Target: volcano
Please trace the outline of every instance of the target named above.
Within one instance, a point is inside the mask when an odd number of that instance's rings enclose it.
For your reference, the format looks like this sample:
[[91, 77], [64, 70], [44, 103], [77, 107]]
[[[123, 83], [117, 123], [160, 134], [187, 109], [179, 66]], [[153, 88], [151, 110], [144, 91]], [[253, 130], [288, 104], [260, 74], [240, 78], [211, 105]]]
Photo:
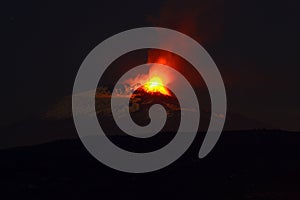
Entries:
[[[164, 87], [163, 92], [157, 91], [156, 90], [152, 91], [147, 90], [147, 87], [145, 90], [145, 86], [141, 86], [143, 87], [138, 88], [133, 94], [130, 99], [129, 109], [132, 117], [135, 122], [140, 125], [146, 125], [149, 123], [150, 119], [148, 115], [148, 112], [151, 106], [155, 104], [159, 104], [163, 106], [165, 108], [167, 115], [168, 118], [178, 122], [180, 122], [180, 118], [181, 112], [180, 105], [176, 97], [171, 91]], [[171, 123], [170, 126], [167, 131], [171, 131], [172, 130]]]

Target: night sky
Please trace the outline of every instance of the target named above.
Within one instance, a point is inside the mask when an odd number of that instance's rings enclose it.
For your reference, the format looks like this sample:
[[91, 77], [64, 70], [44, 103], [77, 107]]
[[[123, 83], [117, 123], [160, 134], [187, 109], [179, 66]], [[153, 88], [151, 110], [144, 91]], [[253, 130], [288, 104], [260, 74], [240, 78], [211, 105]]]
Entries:
[[84, 1], [79, 2], [71, 1], [27, 1], [15, 0], [2, 3], [1, 16], [2, 20], [1, 32], [4, 33], [2, 45], [3, 49], [2, 68], [2, 98], [5, 102], [2, 107], [2, 119], [1, 124], [6, 126], [23, 120], [27, 120], [48, 109], [54, 102], [71, 93], [77, 71], [85, 57], [94, 47], [107, 38], [122, 31], [134, 28], [148, 26], [160, 26], [181, 31], [191, 36], [203, 45], [217, 64], [225, 82], [228, 100], [228, 109], [232, 112], [263, 122], [267, 128], [274, 127], [291, 130], [300, 130], [299, 116], [300, 106], [299, 78], [300, 70], [299, 52], [300, 18], [298, 10], [299, 6], [297, 1], [287, 0], [263, 1], [259, 0], [249, 1], [238, 1], [234, 0], [216, 1], [161, 1], [157, 0], [147, 1], [96, 1], [92, 2]]

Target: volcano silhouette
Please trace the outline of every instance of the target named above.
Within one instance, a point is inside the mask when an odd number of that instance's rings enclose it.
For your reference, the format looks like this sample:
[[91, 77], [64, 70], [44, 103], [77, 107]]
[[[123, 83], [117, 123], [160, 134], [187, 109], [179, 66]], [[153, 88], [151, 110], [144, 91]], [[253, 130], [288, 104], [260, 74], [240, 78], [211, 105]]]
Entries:
[[[149, 110], [153, 105], [158, 104], [164, 107], [167, 116], [167, 120], [165, 125], [161, 131], [168, 132], [173, 132], [177, 130], [178, 126], [177, 126], [180, 122], [181, 110], [180, 105], [175, 95], [169, 91], [171, 95], [165, 95], [159, 92], [146, 92], [141, 86], [132, 94], [129, 101], [129, 105], [122, 105], [115, 109], [119, 109], [115, 112], [119, 114], [115, 117], [123, 117], [123, 114], [129, 109], [130, 114], [133, 121], [137, 124], [141, 126], [145, 126], [149, 124], [151, 120], [149, 116]], [[98, 113], [98, 119], [100, 123], [104, 130], [108, 130], [109, 134], [117, 135], [122, 134], [120, 130], [115, 123], [111, 112], [106, 114], [104, 117], [101, 112]]]

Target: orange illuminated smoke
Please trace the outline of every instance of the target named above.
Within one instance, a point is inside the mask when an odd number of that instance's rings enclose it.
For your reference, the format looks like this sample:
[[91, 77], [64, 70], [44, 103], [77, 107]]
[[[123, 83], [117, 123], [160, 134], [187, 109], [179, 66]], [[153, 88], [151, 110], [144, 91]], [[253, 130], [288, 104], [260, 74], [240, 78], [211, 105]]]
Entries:
[[171, 95], [167, 89], [164, 85], [162, 79], [160, 77], [156, 76], [152, 77], [148, 82], [147, 81], [143, 87], [144, 90], [149, 93], [160, 93], [162, 94], [171, 96]]

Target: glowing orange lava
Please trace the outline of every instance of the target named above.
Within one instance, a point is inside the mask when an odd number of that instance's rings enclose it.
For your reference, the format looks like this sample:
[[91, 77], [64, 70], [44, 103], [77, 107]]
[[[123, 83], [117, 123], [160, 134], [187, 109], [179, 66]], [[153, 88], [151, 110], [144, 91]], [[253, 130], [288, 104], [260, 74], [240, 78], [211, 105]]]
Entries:
[[164, 85], [162, 79], [160, 77], [156, 76], [152, 77], [148, 82], [147, 81], [143, 87], [144, 90], [149, 93], [160, 93], [162, 94], [171, 96], [171, 95], [167, 89]]

